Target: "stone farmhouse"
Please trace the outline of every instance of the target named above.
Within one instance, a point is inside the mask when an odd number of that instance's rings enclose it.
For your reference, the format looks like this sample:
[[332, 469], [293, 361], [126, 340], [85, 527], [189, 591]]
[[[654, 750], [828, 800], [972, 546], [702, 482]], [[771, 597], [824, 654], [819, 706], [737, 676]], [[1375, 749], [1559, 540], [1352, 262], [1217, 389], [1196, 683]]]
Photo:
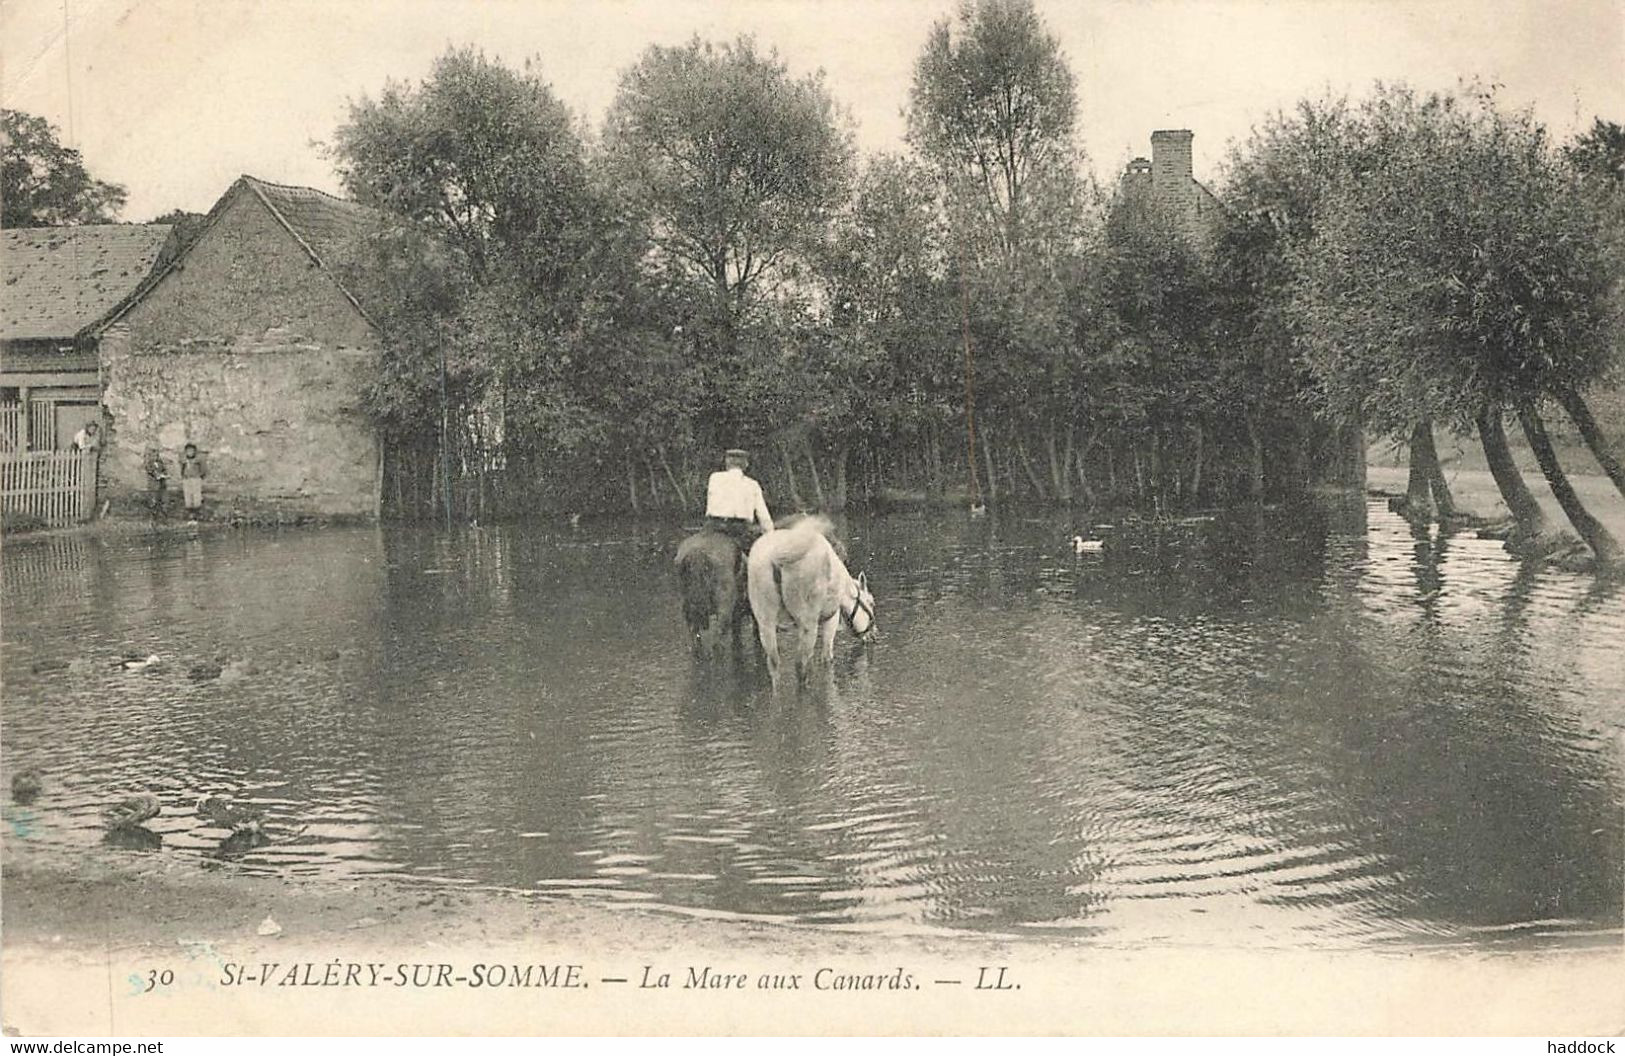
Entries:
[[97, 338], [93, 324], [140, 287], [163, 258], [173, 233], [167, 225], [109, 225], [12, 229], [0, 232], [0, 401], [0, 455], [65, 450], [78, 430], [97, 417], [101, 391]]
[[347, 243], [364, 228], [370, 214], [358, 205], [313, 189], [284, 186], [243, 175], [227, 190], [190, 241], [92, 328], [99, 345], [103, 405], [110, 425], [102, 469], [106, 496], [119, 505], [137, 504], [149, 486], [147, 466], [155, 453], [173, 470], [186, 443], [198, 445], [206, 467], [205, 500], [216, 512], [256, 517], [377, 517], [380, 498], [381, 450], [379, 437], [361, 402], [375, 375], [381, 342], [377, 329], [333, 267]]

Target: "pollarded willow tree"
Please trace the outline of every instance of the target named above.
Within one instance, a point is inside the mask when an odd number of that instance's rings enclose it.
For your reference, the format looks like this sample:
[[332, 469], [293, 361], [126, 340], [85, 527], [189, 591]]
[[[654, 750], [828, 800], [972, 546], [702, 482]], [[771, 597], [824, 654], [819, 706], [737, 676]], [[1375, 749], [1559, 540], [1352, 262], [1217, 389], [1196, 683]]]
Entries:
[[[1591, 128], [1563, 148], [1563, 155], [1578, 181], [1578, 190], [1588, 201], [1601, 222], [1606, 252], [1614, 279], [1613, 310], [1625, 315], [1625, 126], [1597, 118]], [[1578, 429], [1587, 446], [1621, 494], [1625, 496], [1625, 462], [1593, 414], [1583, 392], [1570, 386], [1555, 394]]]
[[[1360, 109], [1372, 155], [1357, 178], [1343, 179], [1333, 189], [1315, 238], [1303, 246], [1297, 304], [1315, 368], [1328, 384], [1376, 415], [1427, 407], [1440, 418], [1490, 431], [1510, 411], [1523, 429], [1548, 484], [1575, 529], [1605, 565], [1622, 557], [1617, 540], [1585, 508], [1558, 461], [1544, 424], [1541, 401], [1565, 391], [1581, 391], [1606, 374], [1612, 362], [1609, 273], [1595, 211], [1589, 208], [1541, 127], [1526, 113], [1505, 113], [1488, 94], [1419, 96], [1403, 88], [1382, 88]], [[1498, 481], [1518, 470], [1487, 447]]]

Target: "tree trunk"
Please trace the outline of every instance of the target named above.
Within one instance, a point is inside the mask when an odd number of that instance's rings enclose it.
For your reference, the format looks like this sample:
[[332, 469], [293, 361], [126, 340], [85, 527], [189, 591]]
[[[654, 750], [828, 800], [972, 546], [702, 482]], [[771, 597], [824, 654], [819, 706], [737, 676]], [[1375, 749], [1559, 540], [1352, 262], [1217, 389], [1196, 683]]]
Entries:
[[843, 442], [838, 444], [834, 453], [833, 468], [834, 473], [832, 499], [829, 510], [838, 513], [845, 509], [848, 499], [848, 470], [849, 446]]
[[486, 520], [487, 510], [487, 475], [483, 447], [480, 454], [478, 505], [477, 517], [482, 522]]
[[1263, 501], [1265, 488], [1265, 478], [1264, 455], [1262, 439], [1254, 419], [1249, 415], [1245, 419], [1250, 448], [1249, 479], [1249, 490], [1251, 498], [1256, 501]]
[[1579, 430], [1584, 441], [1601, 467], [1620, 493], [1625, 496], [1625, 470], [1611, 445], [1596, 421], [1579, 391], [1570, 387], [1564, 387], [1558, 391], [1557, 398]]
[[662, 446], [659, 450], [660, 462], [676, 496], [681, 509], [686, 512], [690, 508], [688, 494], [678, 477], [672, 470], [665, 448]]
[[941, 499], [943, 492], [942, 470], [940, 456], [938, 430], [935, 424], [929, 424], [924, 433], [924, 455], [927, 469], [926, 492], [928, 499], [936, 501]]
[[1086, 443], [1080, 451], [1073, 444], [1072, 430], [1069, 430], [1068, 443], [1069, 458], [1075, 466], [1078, 482], [1084, 501], [1088, 506], [1093, 507], [1097, 505], [1097, 497], [1087, 475], [1085, 466], [1088, 454], [1092, 447], [1094, 442]]
[[[998, 500], [998, 487], [991, 438], [991, 429], [985, 417], [980, 428], [982, 453], [984, 458], [987, 479], [986, 484], [986, 501], [990, 504], [996, 504]], [[974, 470], [974, 464], [972, 470], [973, 489], [975, 483]], [[973, 503], [976, 497], [973, 490]]]
[[1477, 424], [1488, 467], [1496, 483], [1502, 499], [1517, 524], [1519, 533], [1532, 537], [1540, 535], [1546, 528], [1544, 512], [1525, 482], [1510, 450], [1502, 421], [1501, 408], [1485, 409], [1477, 415]]
[[1426, 478], [1434, 505], [1441, 520], [1452, 518], [1459, 513], [1439, 463], [1431, 422], [1425, 419], [1413, 431], [1411, 459], [1414, 466], [1420, 455], [1422, 472]]
[[1042, 499], [1047, 497], [1047, 492], [1041, 475], [1037, 472], [1026, 448], [1025, 441], [1019, 430], [1016, 435], [1016, 450], [1022, 470], [1033, 489], [1035, 496]]
[[1407, 491], [1405, 498], [1405, 512], [1409, 518], [1423, 520], [1431, 518], [1432, 510], [1430, 495], [1431, 479], [1427, 466], [1428, 452], [1432, 452], [1432, 443], [1430, 423], [1425, 419], [1413, 427], [1409, 443]]
[[1151, 441], [1148, 459], [1148, 471], [1153, 509], [1160, 515], [1164, 508], [1166, 496], [1164, 482], [1161, 430], [1153, 428], [1151, 435]]
[[1575, 530], [1593, 551], [1600, 565], [1618, 565], [1622, 556], [1619, 544], [1610, 532], [1586, 510], [1559, 462], [1538, 412], [1531, 402], [1518, 407], [1519, 420], [1550, 488]]
[[1304, 495], [1309, 491], [1313, 472], [1308, 437], [1294, 436], [1291, 447], [1292, 455], [1292, 483], [1295, 494]]
[[821, 478], [817, 465], [817, 460], [811, 439], [808, 437], [803, 440], [808, 461], [816, 506], [820, 510], [827, 509], [825, 492], [822, 487]]
[[942, 428], [940, 424], [932, 424], [931, 433], [930, 457], [936, 485], [936, 494], [939, 499], [945, 494], [947, 487], [947, 472], [944, 466], [942, 434]]
[[1072, 496], [1069, 471], [1070, 451], [1069, 445], [1064, 460], [1058, 446], [1055, 428], [1052, 424], [1046, 434], [1045, 441], [1053, 494], [1058, 501], [1070, 503]]
[[806, 505], [800, 492], [790, 453], [786, 445], [780, 443], [778, 448], [792, 502], [797, 509], [805, 509]]
[[1204, 452], [1204, 430], [1199, 422], [1194, 427], [1194, 438], [1193, 467], [1189, 489], [1190, 500], [1193, 505], [1199, 504], [1202, 479]]
[[1353, 486], [1363, 494], [1367, 488], [1367, 473], [1365, 431], [1363, 425], [1356, 423], [1340, 431], [1343, 444], [1344, 474], [1344, 483]]

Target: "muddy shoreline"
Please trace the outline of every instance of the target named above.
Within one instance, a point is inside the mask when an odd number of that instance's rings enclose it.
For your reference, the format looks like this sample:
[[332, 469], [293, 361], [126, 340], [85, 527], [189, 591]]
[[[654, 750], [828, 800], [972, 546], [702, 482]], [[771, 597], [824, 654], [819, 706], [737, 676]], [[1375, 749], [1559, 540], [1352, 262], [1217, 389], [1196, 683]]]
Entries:
[[0, 979], [7, 1032], [23, 1034], [806, 1034], [1613, 1034], [1625, 1027], [1625, 950], [1610, 945], [1581, 950], [1488, 953], [1455, 948], [1367, 951], [1237, 950], [1182, 946], [1122, 948], [1092, 942], [954, 933], [889, 934], [693, 916], [648, 908], [399, 882], [283, 879], [112, 854], [71, 861], [37, 856], [9, 841], [0, 886], [4, 917]]

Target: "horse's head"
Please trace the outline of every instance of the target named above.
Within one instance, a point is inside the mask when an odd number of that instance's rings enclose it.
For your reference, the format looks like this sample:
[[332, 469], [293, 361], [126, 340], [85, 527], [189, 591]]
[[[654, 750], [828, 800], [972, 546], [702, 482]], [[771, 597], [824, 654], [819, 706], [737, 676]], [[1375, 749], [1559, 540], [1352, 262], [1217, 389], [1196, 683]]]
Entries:
[[849, 581], [848, 596], [841, 602], [841, 615], [845, 621], [859, 640], [867, 640], [875, 631], [875, 605], [874, 598], [867, 585], [866, 574], [860, 573], [858, 577]]

